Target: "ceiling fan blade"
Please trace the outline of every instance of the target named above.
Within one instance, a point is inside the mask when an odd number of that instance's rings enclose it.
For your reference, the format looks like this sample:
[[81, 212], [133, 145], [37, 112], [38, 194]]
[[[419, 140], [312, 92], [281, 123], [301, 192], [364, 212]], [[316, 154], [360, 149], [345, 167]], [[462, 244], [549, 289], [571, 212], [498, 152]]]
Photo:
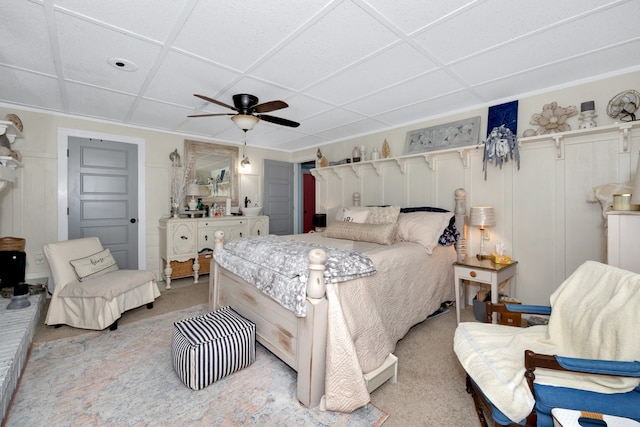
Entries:
[[210, 114], [206, 114], [190, 115], [186, 116], [191, 118], [198, 117], [202, 117], [221, 116], [232, 116], [236, 114], [234, 113], [214, 113]]
[[265, 103], [259, 104], [254, 107], [254, 111], [258, 113], [265, 113], [289, 107], [286, 102], [279, 100], [275, 100]]
[[208, 102], [216, 104], [223, 107], [231, 109], [235, 111], [238, 111], [236, 107], [232, 106], [229, 105], [222, 102], [206, 96], [197, 94], [193, 95], [204, 100]]
[[297, 127], [301, 124], [287, 119], [268, 115], [264, 115], [258, 114], [257, 117], [265, 121], [280, 125], [292, 127]]

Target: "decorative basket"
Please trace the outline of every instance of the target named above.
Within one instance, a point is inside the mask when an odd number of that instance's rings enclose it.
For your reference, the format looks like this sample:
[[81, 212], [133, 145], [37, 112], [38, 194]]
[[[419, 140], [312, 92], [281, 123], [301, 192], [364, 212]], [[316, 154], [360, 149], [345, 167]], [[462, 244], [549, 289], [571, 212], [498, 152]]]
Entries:
[[26, 240], [22, 238], [10, 237], [0, 237], [0, 251], [24, 251], [25, 247]]

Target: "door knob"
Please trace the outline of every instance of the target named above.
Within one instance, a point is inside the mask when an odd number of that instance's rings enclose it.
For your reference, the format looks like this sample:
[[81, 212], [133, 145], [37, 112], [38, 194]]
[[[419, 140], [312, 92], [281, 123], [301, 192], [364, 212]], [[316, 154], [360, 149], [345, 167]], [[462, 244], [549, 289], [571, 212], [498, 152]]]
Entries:
[[134, 224], [135, 222], [136, 224], [136, 219], [135, 218], [131, 218], [130, 221], [130, 223]]

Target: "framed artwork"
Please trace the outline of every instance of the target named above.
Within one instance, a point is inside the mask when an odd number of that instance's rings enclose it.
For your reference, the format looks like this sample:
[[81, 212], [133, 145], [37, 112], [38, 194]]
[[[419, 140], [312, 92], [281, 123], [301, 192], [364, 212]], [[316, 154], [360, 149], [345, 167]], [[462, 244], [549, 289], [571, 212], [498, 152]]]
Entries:
[[404, 154], [411, 154], [474, 145], [478, 143], [480, 124], [480, 116], [472, 118], [407, 132], [405, 144]]
[[488, 115], [487, 138], [493, 129], [497, 127], [504, 126], [513, 132], [514, 135], [517, 135], [517, 122], [518, 100], [490, 107], [488, 108]]

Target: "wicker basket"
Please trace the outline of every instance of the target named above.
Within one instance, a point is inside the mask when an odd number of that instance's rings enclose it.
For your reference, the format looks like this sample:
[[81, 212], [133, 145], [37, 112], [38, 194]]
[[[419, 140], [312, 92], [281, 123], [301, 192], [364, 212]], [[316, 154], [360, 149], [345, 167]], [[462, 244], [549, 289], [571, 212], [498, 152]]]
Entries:
[[8, 237], [0, 237], [0, 251], [24, 251], [26, 242], [24, 238]]

